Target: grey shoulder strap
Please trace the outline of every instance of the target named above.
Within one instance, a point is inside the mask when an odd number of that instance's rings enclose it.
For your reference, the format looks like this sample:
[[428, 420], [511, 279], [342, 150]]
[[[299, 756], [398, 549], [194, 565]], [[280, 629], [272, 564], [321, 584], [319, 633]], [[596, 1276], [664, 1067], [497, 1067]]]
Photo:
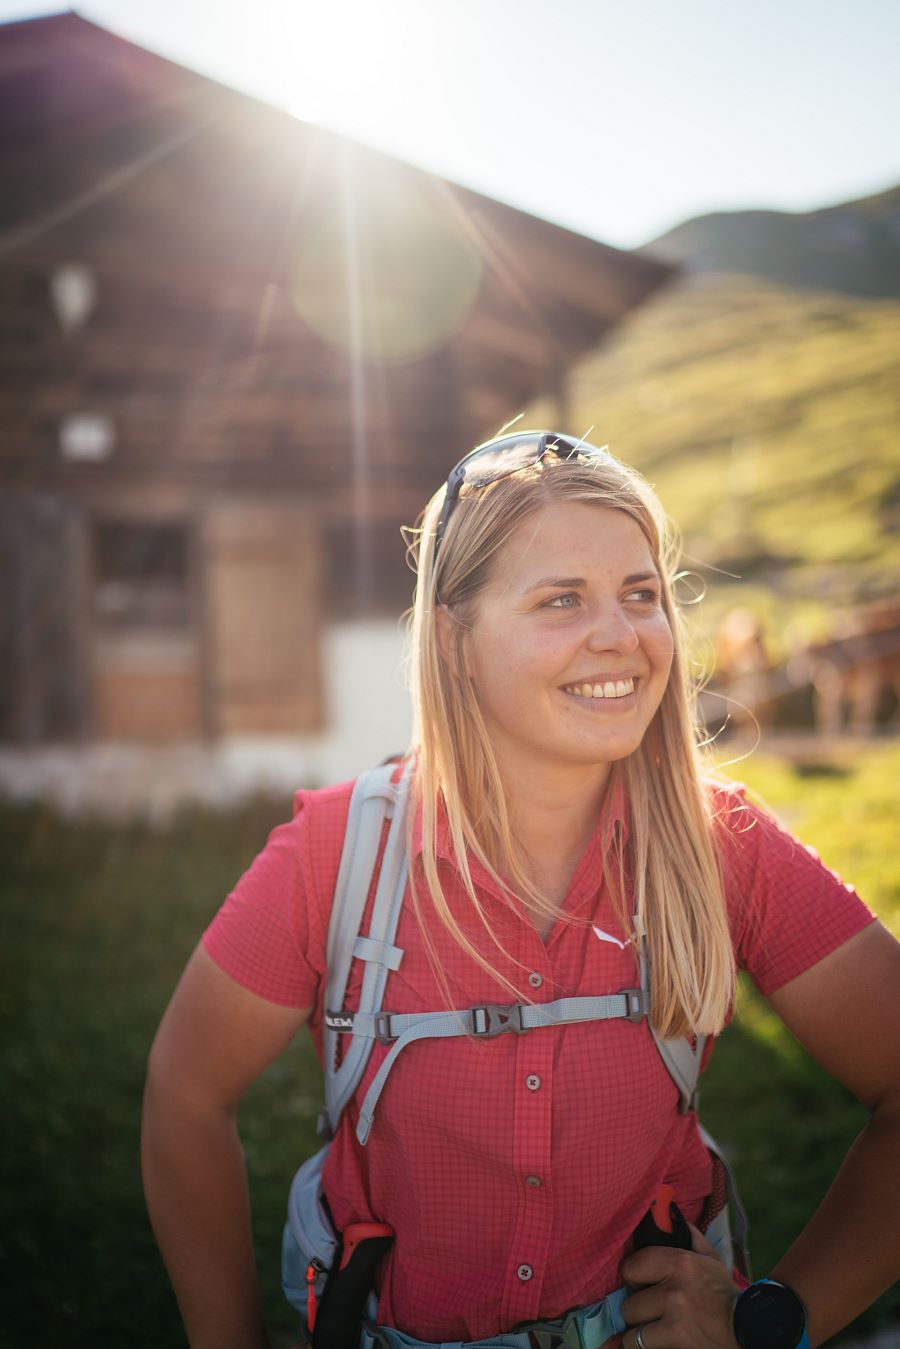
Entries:
[[[664, 1039], [654, 1030], [652, 1022], [648, 1019], [650, 1032], [666, 1068], [679, 1091], [681, 1113], [696, 1107], [701, 1063], [707, 1036], [698, 1036], [693, 1044], [688, 1038]], [[649, 949], [640, 916], [634, 913], [633, 920], [634, 931], [639, 957], [640, 987], [644, 994], [649, 1008], [651, 983]]]
[[[352, 961], [358, 957], [366, 962], [359, 1010], [372, 1011], [380, 1007], [388, 971], [398, 968], [403, 954], [393, 944], [407, 878], [407, 858], [404, 823], [410, 771], [408, 763], [398, 784], [392, 783], [396, 764], [387, 764], [362, 774], [354, 786], [332, 907], [327, 944], [326, 1012], [342, 1010]], [[362, 1077], [372, 1049], [372, 1040], [355, 1036], [338, 1064], [339, 1033], [326, 1022], [324, 1029], [324, 1054], [326, 1107], [319, 1131], [332, 1137], [341, 1114]], [[391, 821], [381, 866], [369, 935], [360, 935], [360, 928], [387, 817]]]

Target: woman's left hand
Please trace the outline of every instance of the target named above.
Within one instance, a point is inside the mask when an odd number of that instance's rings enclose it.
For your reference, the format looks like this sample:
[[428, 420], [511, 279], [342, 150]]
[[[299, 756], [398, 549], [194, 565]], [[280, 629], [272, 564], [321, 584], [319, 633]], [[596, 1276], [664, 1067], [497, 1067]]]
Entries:
[[738, 1291], [722, 1261], [698, 1229], [691, 1225], [693, 1248], [689, 1250], [661, 1247], [646, 1247], [629, 1255], [622, 1264], [622, 1276], [634, 1290], [622, 1305], [622, 1314], [629, 1328], [622, 1336], [622, 1349], [696, 1349], [736, 1349], [732, 1318]]

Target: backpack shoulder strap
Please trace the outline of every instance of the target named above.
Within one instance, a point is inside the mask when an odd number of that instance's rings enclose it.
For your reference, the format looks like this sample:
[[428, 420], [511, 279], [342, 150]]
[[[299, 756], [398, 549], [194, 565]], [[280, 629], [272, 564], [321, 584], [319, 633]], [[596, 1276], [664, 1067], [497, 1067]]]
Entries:
[[[391, 782], [397, 765], [390, 763], [362, 774], [353, 789], [331, 912], [326, 952], [327, 970], [325, 998], [325, 1013], [342, 1010], [353, 957], [366, 961], [360, 1011], [379, 1008], [389, 970], [398, 968], [403, 954], [393, 943], [407, 878], [407, 860], [404, 824], [411, 766], [408, 762], [398, 783]], [[326, 1108], [320, 1119], [320, 1133], [332, 1137], [341, 1114], [362, 1077], [372, 1049], [372, 1041], [355, 1036], [338, 1065], [339, 1033], [326, 1022], [324, 1031], [324, 1057]], [[359, 933], [383, 834], [384, 820], [390, 818], [390, 826], [382, 860], [369, 936]]]
[[679, 1108], [682, 1113], [696, 1107], [701, 1063], [707, 1037], [699, 1035], [693, 1042], [687, 1038], [665, 1039], [657, 1033], [649, 1016], [651, 1001], [650, 959], [646, 936], [640, 916], [636, 912], [633, 916], [634, 933], [639, 959], [640, 987], [644, 995], [650, 1033], [666, 1068], [678, 1089], [680, 1099]]
[[[636, 914], [633, 927], [638, 941], [640, 969], [640, 987], [645, 996], [650, 1032], [665, 1066], [679, 1092], [681, 1113], [698, 1108], [698, 1085], [702, 1060], [708, 1037], [703, 1034], [692, 1039], [686, 1038], [665, 1039], [656, 1032], [649, 1017], [650, 997], [650, 964], [646, 940]], [[722, 1149], [700, 1124], [700, 1134], [706, 1149], [717, 1157], [724, 1171], [728, 1202], [727, 1216], [731, 1261], [749, 1280], [750, 1266], [748, 1246], [748, 1221], [738, 1191], [733, 1171]]]

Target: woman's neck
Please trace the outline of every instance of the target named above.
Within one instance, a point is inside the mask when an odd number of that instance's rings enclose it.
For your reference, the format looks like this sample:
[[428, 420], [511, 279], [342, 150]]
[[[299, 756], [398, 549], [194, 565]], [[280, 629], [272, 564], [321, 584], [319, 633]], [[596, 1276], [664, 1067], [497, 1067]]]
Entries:
[[552, 782], [543, 777], [538, 782], [519, 779], [508, 793], [512, 832], [527, 858], [539, 868], [562, 868], [570, 861], [577, 861], [596, 828], [609, 780], [609, 765], [599, 765], [580, 777]]

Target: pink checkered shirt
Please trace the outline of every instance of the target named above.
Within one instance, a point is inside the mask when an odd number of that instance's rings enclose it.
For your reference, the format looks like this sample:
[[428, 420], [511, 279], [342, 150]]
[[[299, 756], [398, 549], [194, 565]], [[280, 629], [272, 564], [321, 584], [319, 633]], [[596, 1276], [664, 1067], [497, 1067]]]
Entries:
[[[660, 1182], [670, 1183], [684, 1215], [696, 1222], [711, 1184], [711, 1166], [693, 1113], [679, 1114], [677, 1092], [644, 1023], [609, 1021], [564, 1026], [482, 1041], [465, 1038], [414, 1043], [401, 1053], [382, 1093], [368, 1144], [361, 1148], [355, 1137], [359, 1102], [388, 1049], [377, 1044], [355, 1102], [348, 1107], [327, 1159], [323, 1184], [338, 1226], [368, 1219], [392, 1224], [398, 1236], [381, 1272], [379, 1320], [428, 1341], [472, 1340], [590, 1303], [622, 1284], [618, 1270], [633, 1231]], [[203, 936], [204, 948], [224, 971], [254, 994], [281, 1005], [312, 1009], [309, 1025], [321, 1057], [326, 935], [352, 783], [296, 794], [293, 820], [276, 827]], [[729, 913], [737, 960], [766, 995], [801, 973], [873, 920], [870, 911], [817, 857], [739, 793], [713, 789], [718, 800]], [[563, 907], [574, 923], [558, 922], [545, 944], [472, 860], [473, 879], [506, 959], [471, 917], [445, 829], [438, 834], [443, 880], [450, 906], [481, 950], [515, 984], [524, 1002], [616, 992], [637, 983], [636, 961], [602, 882], [602, 856], [615, 823], [628, 827], [622, 791], [613, 793], [574, 875]], [[436, 1011], [446, 1006], [409, 905], [405, 904], [396, 940], [405, 953], [400, 969], [389, 976], [383, 1007], [395, 1012]], [[434, 917], [430, 918], [456, 1008], [512, 1000], [502, 986], [461, 952]], [[345, 1006], [356, 1007], [363, 968], [355, 960]]]

